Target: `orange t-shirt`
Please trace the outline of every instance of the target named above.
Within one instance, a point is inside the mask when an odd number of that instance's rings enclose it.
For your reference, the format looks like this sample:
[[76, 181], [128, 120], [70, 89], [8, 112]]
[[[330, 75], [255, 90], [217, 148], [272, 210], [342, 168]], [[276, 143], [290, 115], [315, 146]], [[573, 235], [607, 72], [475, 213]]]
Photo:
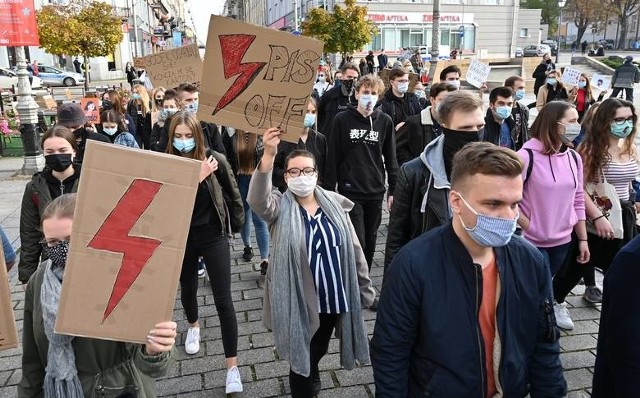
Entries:
[[495, 323], [496, 305], [497, 301], [496, 292], [498, 277], [498, 271], [495, 258], [482, 269], [483, 277], [483, 294], [479, 314], [479, 322], [484, 342], [486, 358], [486, 371], [488, 384], [487, 387], [487, 396], [491, 397], [497, 392], [493, 368], [493, 346], [496, 328]]

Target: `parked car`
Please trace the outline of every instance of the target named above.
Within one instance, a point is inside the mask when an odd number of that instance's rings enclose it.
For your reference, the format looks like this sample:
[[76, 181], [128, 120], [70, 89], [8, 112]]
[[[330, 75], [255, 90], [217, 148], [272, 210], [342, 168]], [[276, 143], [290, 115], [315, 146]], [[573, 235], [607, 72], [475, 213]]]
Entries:
[[[0, 67], [0, 89], [9, 89], [14, 85], [17, 90], [18, 81], [18, 77], [16, 73], [12, 70]], [[42, 87], [42, 81], [38, 76], [34, 76], [32, 80], [32, 85], [30, 86], [34, 89]]]
[[549, 46], [551, 50], [551, 55], [557, 55], [558, 47], [558, 43], [554, 40], [544, 40], [540, 43]]
[[602, 39], [598, 41], [598, 44], [600, 44], [606, 49], [614, 49], [614, 40], [610, 39]]
[[516, 47], [515, 50], [515, 57], [523, 57], [523, 49], [519, 47]]
[[84, 83], [85, 79], [83, 75], [75, 72], [65, 71], [51, 66], [43, 65], [38, 65], [39, 75], [45, 85], [52, 86], [73, 86]]
[[530, 45], [525, 47], [523, 51], [523, 56], [526, 57], [540, 57], [547, 53], [551, 53], [551, 48], [547, 45], [543, 44], [540, 44], [536, 45]]

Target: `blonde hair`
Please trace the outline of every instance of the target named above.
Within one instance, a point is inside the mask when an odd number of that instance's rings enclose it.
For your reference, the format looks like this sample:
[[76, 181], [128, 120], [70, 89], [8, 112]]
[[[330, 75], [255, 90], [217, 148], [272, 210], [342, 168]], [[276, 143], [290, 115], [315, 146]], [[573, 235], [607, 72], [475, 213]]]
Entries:
[[385, 87], [383, 82], [381, 78], [376, 75], [368, 74], [361, 77], [355, 84], [355, 91], [358, 92], [361, 87], [371, 88], [376, 91], [378, 95], [382, 95]]
[[75, 209], [76, 201], [76, 193], [70, 193], [68, 194], [64, 194], [56, 198], [49, 203], [45, 208], [41, 216], [41, 226], [43, 221], [52, 218], [64, 218], [73, 219]]
[[143, 112], [145, 115], [151, 111], [150, 108], [150, 100], [149, 95], [146, 89], [143, 85], [139, 84], [136, 84], [132, 86], [132, 92], [134, 88], [135, 90], [136, 88], [137, 92], [141, 97], [140, 101], [143, 103], [141, 105]]
[[151, 96], [152, 102], [151, 100], [152, 105], [151, 107], [153, 112], [159, 111], [163, 107], [158, 107], [155, 100], [156, 100], [156, 95], [160, 92], [162, 92], [164, 97], [164, 93], [166, 93], [166, 89], [163, 87], [157, 87], [152, 90]]

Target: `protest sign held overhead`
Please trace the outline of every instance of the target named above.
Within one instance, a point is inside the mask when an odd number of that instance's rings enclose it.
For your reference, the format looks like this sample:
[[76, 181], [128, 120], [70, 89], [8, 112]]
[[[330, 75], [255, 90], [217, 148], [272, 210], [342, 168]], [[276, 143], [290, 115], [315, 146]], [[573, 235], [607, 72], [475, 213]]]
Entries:
[[182, 83], [193, 83], [201, 81], [202, 71], [202, 63], [197, 44], [193, 44], [170, 50], [164, 51], [140, 58], [137, 62], [145, 68], [146, 73], [154, 87], [158, 87], [173, 88]]
[[66, 267], [55, 329], [56, 333], [145, 344], [148, 333], [158, 322], [172, 320], [176, 289], [180, 274], [193, 207], [174, 205], [194, 202], [199, 179], [200, 162], [166, 154], [130, 149], [89, 140], [87, 144], [74, 218], [69, 257]]
[[285, 133], [279, 138], [297, 143], [309, 100], [324, 44], [318, 40], [257, 26], [218, 16], [212, 16], [210, 21], [204, 67], [207, 72], [202, 81], [200, 93], [198, 119], [260, 134], [269, 127], [280, 127]]
[[577, 86], [581, 72], [580, 70], [570, 67], [565, 67], [562, 73], [562, 80], [561, 78], [562, 83], [572, 86]]
[[591, 79], [591, 86], [600, 91], [603, 91], [608, 90], [611, 84], [611, 76], [607, 75], [599, 74], [594, 74]]
[[19, 342], [16, 327], [10, 293], [10, 289], [8, 277], [2, 245], [0, 245], [0, 351], [17, 347]]
[[81, 101], [81, 106], [85, 115], [87, 122], [94, 124], [100, 123], [99, 100], [98, 98], [94, 98], [84, 97]]
[[470, 84], [477, 88], [481, 88], [483, 83], [485, 83], [487, 80], [491, 70], [490, 66], [479, 61], [474, 58], [471, 63], [467, 72], [466, 77], [466, 81]]

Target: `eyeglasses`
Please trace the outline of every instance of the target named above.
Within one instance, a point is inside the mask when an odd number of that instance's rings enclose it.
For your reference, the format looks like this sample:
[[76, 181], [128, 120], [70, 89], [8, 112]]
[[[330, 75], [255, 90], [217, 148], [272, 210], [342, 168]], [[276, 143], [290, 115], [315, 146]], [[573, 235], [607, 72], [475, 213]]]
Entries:
[[291, 168], [287, 170], [286, 171], [286, 172], [289, 176], [294, 178], [299, 176], [302, 174], [305, 176], [312, 176], [316, 173], [316, 169], [312, 167], [307, 167], [303, 169], [297, 168]]
[[633, 123], [634, 118], [632, 117], [628, 117], [630, 118], [615, 118], [614, 121], [617, 125], [621, 125], [627, 121]]

